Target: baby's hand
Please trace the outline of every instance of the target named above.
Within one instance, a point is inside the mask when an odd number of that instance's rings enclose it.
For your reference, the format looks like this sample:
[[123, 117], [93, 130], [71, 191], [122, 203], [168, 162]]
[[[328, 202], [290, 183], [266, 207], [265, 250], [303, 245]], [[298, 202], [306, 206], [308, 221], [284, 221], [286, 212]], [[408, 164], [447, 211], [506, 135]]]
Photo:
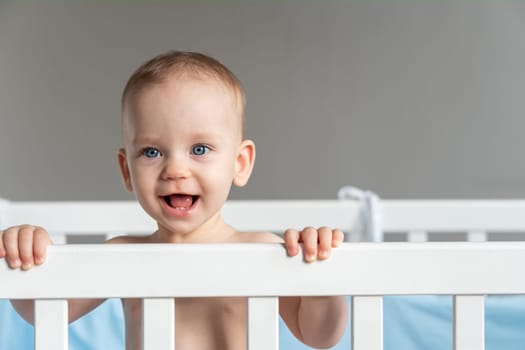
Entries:
[[290, 229], [286, 230], [284, 234], [285, 244], [286, 249], [289, 256], [296, 256], [299, 252], [299, 243], [303, 243], [304, 258], [306, 262], [312, 262], [316, 260], [323, 260], [329, 258], [331, 254], [331, 249], [339, 246], [343, 242], [344, 236], [343, 232], [338, 229], [331, 229], [327, 227], [321, 227], [318, 229], [311, 227], [306, 227], [301, 231]]
[[23, 270], [29, 270], [35, 265], [39, 265], [45, 262], [47, 246], [52, 243], [49, 235], [46, 230], [40, 227], [28, 225], [22, 225], [9, 228], [0, 232], [0, 259], [5, 257], [9, 266], [14, 269], [20, 268]]

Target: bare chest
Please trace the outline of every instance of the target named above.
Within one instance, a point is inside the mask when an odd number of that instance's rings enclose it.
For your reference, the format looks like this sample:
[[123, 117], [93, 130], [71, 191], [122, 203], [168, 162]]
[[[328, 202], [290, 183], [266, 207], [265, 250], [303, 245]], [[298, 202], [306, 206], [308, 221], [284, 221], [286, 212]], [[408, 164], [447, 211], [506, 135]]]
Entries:
[[[243, 350], [247, 348], [246, 342], [247, 334], [247, 298], [181, 298], [176, 300], [175, 316], [176, 332], [175, 342], [177, 350], [201, 349], [206, 350], [222, 349]], [[126, 327], [126, 350], [141, 350], [142, 318], [142, 303], [140, 299], [128, 299], [123, 301]]]

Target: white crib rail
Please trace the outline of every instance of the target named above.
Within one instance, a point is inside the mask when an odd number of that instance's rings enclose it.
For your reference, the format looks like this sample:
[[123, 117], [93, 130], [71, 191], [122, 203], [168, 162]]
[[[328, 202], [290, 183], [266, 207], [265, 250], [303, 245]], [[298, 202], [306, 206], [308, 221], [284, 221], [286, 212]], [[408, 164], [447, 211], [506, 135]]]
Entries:
[[[382, 200], [378, 208], [382, 214], [382, 226], [386, 234], [394, 232], [408, 232], [408, 241], [427, 241], [429, 232], [469, 232], [468, 240], [485, 240], [488, 232], [525, 232], [525, 200]], [[151, 233], [155, 228], [154, 222], [147, 216], [136, 202], [129, 201], [75, 202], [11, 202], [3, 201], [0, 210], [0, 227], [29, 223], [42, 226], [55, 234], [82, 235], [88, 233], [111, 235], [126, 233], [131, 234]], [[239, 230], [258, 230], [281, 231], [288, 227], [317, 226], [339, 227], [347, 232], [359, 232], [363, 227], [359, 210], [359, 203], [347, 200], [269, 200], [257, 201], [244, 200], [240, 201], [228, 201], [222, 210], [225, 220]]]
[[[0, 260], [0, 299], [37, 299], [36, 318], [37, 349], [67, 349], [67, 341], [64, 337], [65, 307], [61, 300], [71, 298], [98, 298], [109, 297], [144, 298], [149, 311], [145, 312], [144, 339], [148, 349], [172, 349], [174, 310], [169, 301], [171, 297], [202, 296], [242, 296], [257, 297], [250, 302], [250, 349], [277, 349], [277, 305], [275, 296], [307, 295], [354, 295], [353, 326], [353, 350], [382, 350], [382, 296], [401, 294], [456, 294], [455, 315], [455, 350], [482, 349], [483, 339], [482, 301], [485, 294], [525, 294], [525, 281], [522, 277], [522, 268], [525, 264], [525, 243], [488, 242], [484, 243], [363, 243], [345, 244], [335, 251], [331, 259], [322, 263], [305, 264], [300, 257], [289, 258], [281, 245], [270, 244], [144, 245], [82, 245], [50, 247], [48, 261], [44, 265], [27, 272], [9, 270], [4, 262]], [[147, 326], [151, 322], [158, 322], [158, 313], [169, 325], [161, 330], [154, 326]], [[264, 318], [271, 318], [267, 326], [259, 326]], [[173, 268], [186, 265], [187, 269]], [[351, 267], [368, 266], [363, 269]], [[253, 315], [262, 312], [266, 315]]]
[[[103, 234], [110, 233], [142, 234], [153, 232], [156, 228], [155, 224], [140, 207], [136, 202], [128, 201], [69, 202], [7, 202], [6, 206], [8, 214], [0, 225], [4, 227], [29, 223], [44, 227], [51, 232], [65, 233], [73, 235], [91, 233]], [[261, 201], [249, 200], [227, 201], [222, 211], [225, 221], [231, 224], [240, 231], [258, 230], [281, 231], [289, 227], [298, 228], [305, 225], [317, 227], [329, 225], [346, 229], [358, 230], [360, 226], [358, 208], [358, 204], [354, 201], [324, 200], [265, 200]]]
[[434, 231], [441, 232], [478, 231], [503, 231], [508, 232], [525, 231], [525, 200], [384, 200], [380, 202], [383, 215], [383, 226], [386, 231]]

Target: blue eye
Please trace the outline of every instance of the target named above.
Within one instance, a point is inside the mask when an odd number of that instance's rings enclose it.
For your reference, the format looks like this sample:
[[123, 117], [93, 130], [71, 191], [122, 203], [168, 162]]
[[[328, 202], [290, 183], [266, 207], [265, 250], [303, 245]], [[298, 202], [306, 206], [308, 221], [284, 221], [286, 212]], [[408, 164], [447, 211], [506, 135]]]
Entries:
[[194, 155], [201, 156], [206, 154], [210, 149], [208, 146], [199, 144], [200, 145], [197, 145], [193, 146], [191, 153]]
[[146, 157], [147, 158], [155, 158], [160, 156], [161, 154], [161, 153], [158, 149], [150, 147], [147, 147], [142, 151], [142, 155]]

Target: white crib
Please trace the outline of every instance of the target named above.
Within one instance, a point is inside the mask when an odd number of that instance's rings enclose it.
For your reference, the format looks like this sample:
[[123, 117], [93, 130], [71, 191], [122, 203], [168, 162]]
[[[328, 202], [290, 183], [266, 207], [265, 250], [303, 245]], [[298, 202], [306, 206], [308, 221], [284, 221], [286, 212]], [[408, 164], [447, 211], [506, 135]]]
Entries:
[[[283, 246], [266, 244], [203, 245], [58, 245], [50, 248], [47, 264], [27, 272], [9, 270], [4, 262], [0, 262], [0, 299], [35, 299], [35, 348], [40, 349], [67, 349], [67, 299], [89, 297], [139, 297], [144, 299], [143, 341], [145, 349], [174, 349], [174, 297], [201, 296], [249, 296], [249, 349], [278, 349], [278, 296], [295, 295], [352, 295], [352, 350], [374, 350], [383, 348], [382, 329], [382, 296], [413, 294], [454, 294], [454, 350], [484, 349], [484, 295], [489, 294], [525, 294], [525, 281], [522, 277], [522, 268], [525, 264], [525, 242], [484, 242], [490, 234], [525, 232], [525, 201], [384, 201], [380, 202], [382, 231], [386, 235], [403, 233], [409, 241], [424, 242], [431, 235], [447, 233], [461, 234], [471, 242], [391, 243], [348, 243], [334, 252], [331, 259], [322, 263], [304, 264], [301, 257], [287, 258]], [[0, 228], [27, 222], [45, 227], [55, 235], [55, 242], [66, 242], [66, 235], [103, 234], [107, 237], [122, 233], [139, 234], [154, 231], [154, 225], [135, 202], [1, 202]], [[366, 225], [363, 221], [360, 201], [229, 201], [224, 209], [225, 220], [240, 230], [260, 230], [281, 231], [286, 227], [321, 226], [325, 225], [345, 229], [350, 241], [358, 241]], [[171, 266], [187, 266], [186, 270], [172, 269]]]

